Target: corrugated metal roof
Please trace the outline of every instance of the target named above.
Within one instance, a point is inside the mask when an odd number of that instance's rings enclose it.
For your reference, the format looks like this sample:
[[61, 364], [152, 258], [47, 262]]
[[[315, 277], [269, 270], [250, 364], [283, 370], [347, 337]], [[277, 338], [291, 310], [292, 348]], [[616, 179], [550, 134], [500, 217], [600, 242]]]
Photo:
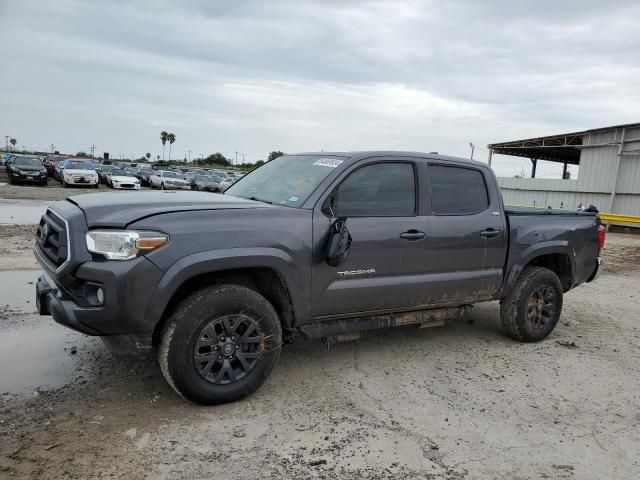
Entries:
[[489, 144], [487, 148], [498, 154], [531, 158], [572, 164], [576, 165], [580, 163], [580, 148], [582, 145], [583, 136], [591, 134], [602, 134], [608, 132], [624, 129], [640, 128], [640, 123], [629, 123], [574, 132], [505, 142]]

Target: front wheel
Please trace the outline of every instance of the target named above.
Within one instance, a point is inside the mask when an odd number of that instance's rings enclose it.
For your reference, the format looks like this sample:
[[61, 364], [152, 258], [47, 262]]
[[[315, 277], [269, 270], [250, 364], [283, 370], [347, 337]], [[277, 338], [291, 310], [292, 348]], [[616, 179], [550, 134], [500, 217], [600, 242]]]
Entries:
[[563, 292], [562, 285], [557, 275], [551, 270], [541, 267], [528, 267], [521, 274], [513, 291], [502, 300], [500, 310], [503, 329], [506, 334], [520, 341], [529, 342], [539, 341], [547, 337], [555, 328], [561, 313], [563, 302]]
[[242, 399], [254, 392], [267, 378], [279, 358], [282, 340], [282, 334], [278, 316], [272, 305], [258, 293], [248, 288], [236, 285], [216, 285], [199, 290], [183, 300], [168, 320], [163, 332], [159, 354], [159, 363], [166, 380], [180, 395], [196, 403], [208, 405], [226, 403]]

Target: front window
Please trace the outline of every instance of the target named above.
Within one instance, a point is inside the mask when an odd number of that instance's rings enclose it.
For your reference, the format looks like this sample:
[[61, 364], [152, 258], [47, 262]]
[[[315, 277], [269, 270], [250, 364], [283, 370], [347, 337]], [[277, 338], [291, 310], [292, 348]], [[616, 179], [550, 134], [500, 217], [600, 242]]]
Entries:
[[339, 166], [343, 161], [340, 157], [317, 155], [293, 155], [279, 157], [265, 164], [241, 178], [234, 184], [226, 190], [225, 194], [277, 204], [295, 207], [302, 205], [321, 182]]
[[22, 166], [41, 167], [42, 165], [41, 161], [40, 160], [36, 158], [26, 157], [18, 157], [14, 162], [16, 166]]
[[412, 164], [406, 163], [377, 163], [362, 167], [352, 173], [337, 187], [332, 196], [334, 215], [339, 216], [414, 216], [416, 211], [415, 178]]
[[66, 169], [85, 170], [91, 170], [92, 166], [86, 162], [78, 161], [68, 161], [62, 166]]
[[124, 170], [112, 170], [111, 175], [113, 176], [117, 176], [134, 177], [134, 174], [128, 171]]

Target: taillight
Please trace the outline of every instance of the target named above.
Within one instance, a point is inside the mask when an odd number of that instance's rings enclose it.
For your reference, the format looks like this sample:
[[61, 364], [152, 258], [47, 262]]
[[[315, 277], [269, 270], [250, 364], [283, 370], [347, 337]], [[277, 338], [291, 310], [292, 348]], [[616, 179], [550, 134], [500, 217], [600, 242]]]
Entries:
[[604, 226], [603, 225], [599, 225], [598, 230], [598, 241], [599, 247], [601, 250], [604, 246], [605, 242], [606, 231]]

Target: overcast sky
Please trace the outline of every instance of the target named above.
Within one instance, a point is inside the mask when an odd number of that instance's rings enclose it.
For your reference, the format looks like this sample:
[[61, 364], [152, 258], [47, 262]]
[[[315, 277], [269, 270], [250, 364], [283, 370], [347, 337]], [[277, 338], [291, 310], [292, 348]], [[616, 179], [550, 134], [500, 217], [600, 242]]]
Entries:
[[[176, 133], [172, 157], [222, 152], [231, 157], [238, 150], [249, 162], [265, 157], [271, 149], [286, 151], [387, 149], [431, 151], [469, 157], [469, 141], [477, 145], [475, 157], [486, 161], [488, 143], [640, 121], [640, 1], [542, 0], [373, 1], [339, 0], [308, 2], [300, 0], [156, 1], [0, 0], [0, 134], [17, 137], [19, 147], [45, 149], [53, 143], [58, 150], [74, 153], [96, 144], [96, 155], [108, 150], [113, 157], [162, 153], [159, 132], [164, 129]], [[502, 176], [521, 172], [521, 162], [497, 158], [494, 168]], [[559, 176], [561, 167], [545, 163], [538, 172]]]

